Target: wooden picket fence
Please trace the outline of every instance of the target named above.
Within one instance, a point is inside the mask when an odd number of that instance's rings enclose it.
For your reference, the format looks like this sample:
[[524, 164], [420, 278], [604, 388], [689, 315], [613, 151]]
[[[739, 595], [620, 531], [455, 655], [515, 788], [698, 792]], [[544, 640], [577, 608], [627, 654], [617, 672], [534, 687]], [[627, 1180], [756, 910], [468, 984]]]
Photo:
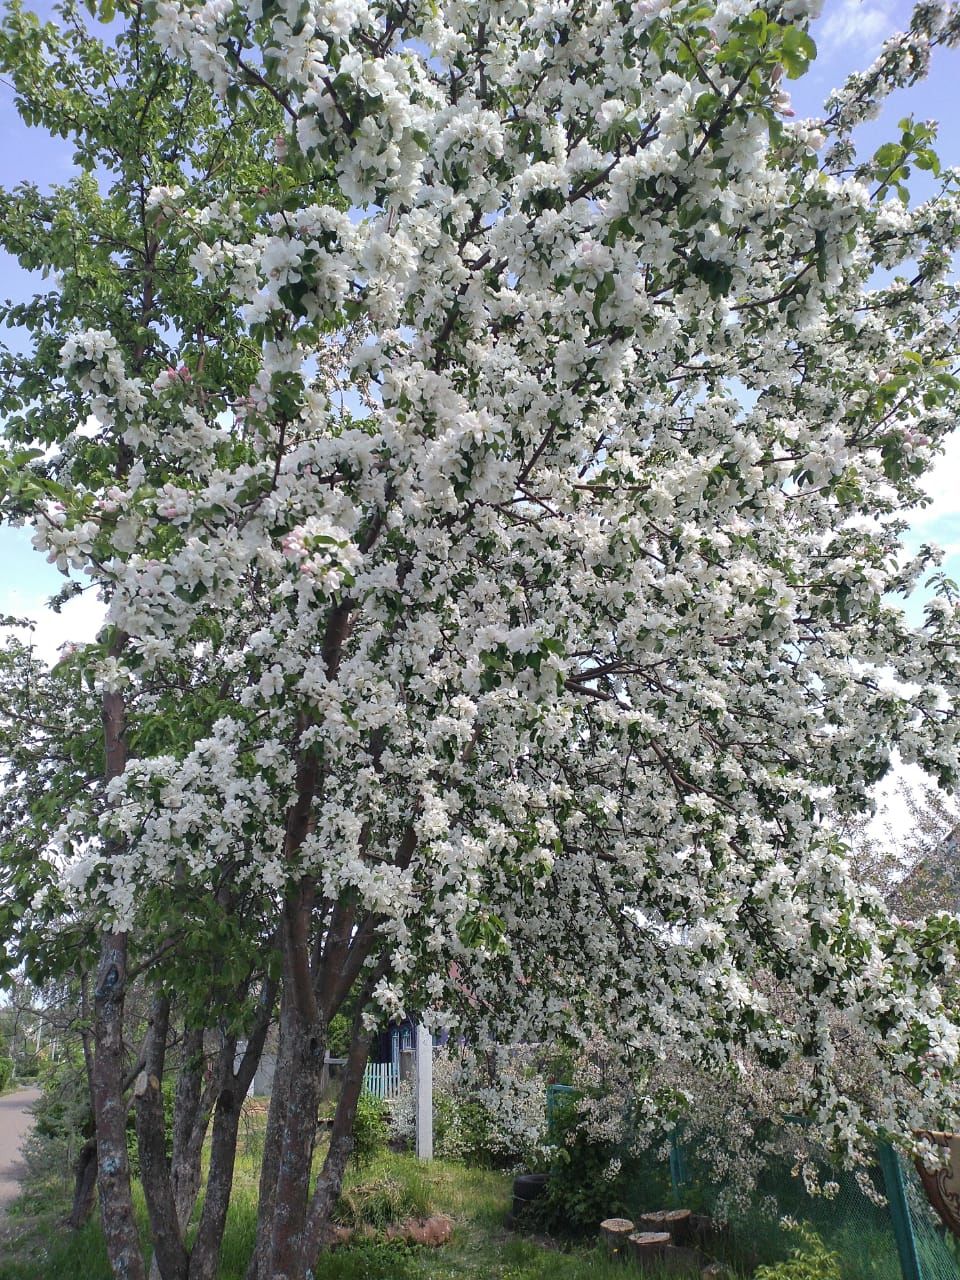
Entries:
[[399, 1095], [400, 1075], [399, 1066], [389, 1063], [369, 1063], [365, 1069], [364, 1078], [364, 1088], [375, 1097], [385, 1100], [394, 1099]]

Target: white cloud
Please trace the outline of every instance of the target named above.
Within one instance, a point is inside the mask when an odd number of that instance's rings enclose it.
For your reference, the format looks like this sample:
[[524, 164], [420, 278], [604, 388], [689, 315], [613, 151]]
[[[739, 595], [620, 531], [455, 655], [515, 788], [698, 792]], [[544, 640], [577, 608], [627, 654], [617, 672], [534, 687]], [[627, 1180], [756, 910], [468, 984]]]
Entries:
[[867, 832], [870, 837], [881, 842], [891, 840], [896, 847], [905, 844], [914, 831], [914, 820], [903, 793], [904, 787], [920, 797], [927, 787], [936, 785], [935, 779], [926, 773], [916, 764], [903, 764], [898, 753], [894, 751], [891, 771], [872, 791], [877, 808], [874, 816], [868, 825]]
[[49, 608], [44, 597], [38, 597], [13, 589], [4, 592], [0, 601], [0, 612], [32, 620], [36, 625], [32, 632], [25, 630], [17, 632], [24, 639], [31, 638], [38, 657], [50, 665], [57, 660], [62, 646], [69, 643], [84, 643], [94, 640], [104, 620], [105, 607], [92, 590], [72, 599], [57, 614]]
[[955, 431], [947, 437], [944, 451], [934, 466], [923, 479], [922, 486], [932, 500], [929, 505], [910, 514], [911, 526], [915, 528], [933, 523], [945, 518], [960, 516], [960, 431]]
[[860, 0], [840, 0], [840, 4], [827, 5], [827, 11], [817, 32], [818, 42], [827, 47], [825, 51], [829, 52], [829, 47], [855, 43], [862, 47], [882, 40], [896, 29], [897, 25], [891, 4], [873, 4]]

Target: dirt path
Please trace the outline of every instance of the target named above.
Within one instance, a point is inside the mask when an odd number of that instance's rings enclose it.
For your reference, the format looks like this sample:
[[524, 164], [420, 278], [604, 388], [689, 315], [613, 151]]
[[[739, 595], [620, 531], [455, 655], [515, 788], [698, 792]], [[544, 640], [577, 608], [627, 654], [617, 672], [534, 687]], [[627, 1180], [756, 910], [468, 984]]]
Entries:
[[23, 1172], [19, 1149], [32, 1124], [31, 1106], [40, 1095], [37, 1089], [23, 1089], [0, 1098], [0, 1218], [2, 1218], [5, 1205], [16, 1197], [19, 1187], [19, 1179]]

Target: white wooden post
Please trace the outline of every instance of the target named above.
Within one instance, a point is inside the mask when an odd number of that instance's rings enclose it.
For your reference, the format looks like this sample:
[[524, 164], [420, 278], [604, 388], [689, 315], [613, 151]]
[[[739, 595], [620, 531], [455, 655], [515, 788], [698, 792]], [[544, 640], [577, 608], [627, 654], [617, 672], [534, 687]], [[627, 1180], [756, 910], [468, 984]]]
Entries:
[[416, 1032], [416, 1076], [415, 1145], [417, 1158], [426, 1162], [433, 1159], [433, 1068], [432, 1035], [423, 1024], [418, 1024]]

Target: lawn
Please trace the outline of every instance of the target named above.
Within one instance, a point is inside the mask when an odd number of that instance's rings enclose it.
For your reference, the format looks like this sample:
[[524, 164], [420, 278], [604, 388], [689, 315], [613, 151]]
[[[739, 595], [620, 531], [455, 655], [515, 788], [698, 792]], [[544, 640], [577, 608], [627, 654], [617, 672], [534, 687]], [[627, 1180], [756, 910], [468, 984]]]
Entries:
[[[424, 1165], [408, 1155], [382, 1152], [362, 1166], [349, 1169], [338, 1213], [340, 1223], [366, 1229], [370, 1237], [323, 1256], [316, 1269], [316, 1280], [611, 1280], [638, 1273], [610, 1261], [599, 1248], [513, 1232], [504, 1225], [511, 1196], [511, 1175], [441, 1160]], [[46, 1176], [29, 1186], [0, 1232], [0, 1280], [111, 1280], [97, 1220], [71, 1234], [62, 1227], [71, 1187], [66, 1162], [50, 1162]], [[843, 1205], [831, 1205], [818, 1229], [838, 1253], [842, 1280], [899, 1280], [900, 1272], [890, 1233]], [[218, 1280], [242, 1280], [255, 1236], [256, 1193], [263, 1132], [263, 1112], [250, 1108], [242, 1130], [236, 1177]], [[725, 1251], [728, 1261], [741, 1261], [740, 1277], [749, 1275], [757, 1262], [783, 1257], [789, 1244], [774, 1219], [743, 1219]], [[383, 1230], [389, 1223], [441, 1213], [449, 1216], [454, 1223], [451, 1241], [438, 1249], [412, 1248], [384, 1241]], [[136, 1187], [138, 1211], [145, 1225], [143, 1199]], [[955, 1274], [934, 1268], [933, 1275]], [[647, 1271], [643, 1280], [659, 1280]]]
[[[396, 1211], [447, 1213], [455, 1222], [451, 1242], [438, 1249], [412, 1249], [378, 1240], [363, 1241], [324, 1256], [316, 1270], [317, 1280], [604, 1280], [623, 1279], [624, 1267], [610, 1262], [599, 1249], [565, 1245], [546, 1239], [530, 1239], [507, 1230], [503, 1223], [509, 1206], [511, 1176], [439, 1160], [423, 1166], [411, 1156], [383, 1153], [361, 1169], [349, 1170], [342, 1207], [343, 1217], [380, 1224]], [[60, 1225], [65, 1212], [67, 1184], [52, 1178], [46, 1185], [34, 1187], [17, 1203], [7, 1225], [0, 1264], [0, 1280], [111, 1280], [98, 1222], [93, 1221], [79, 1232], [69, 1233]], [[221, 1261], [220, 1280], [242, 1280], [254, 1237], [257, 1133], [255, 1129], [244, 1139]], [[142, 1199], [138, 1194], [138, 1208], [145, 1222]]]

